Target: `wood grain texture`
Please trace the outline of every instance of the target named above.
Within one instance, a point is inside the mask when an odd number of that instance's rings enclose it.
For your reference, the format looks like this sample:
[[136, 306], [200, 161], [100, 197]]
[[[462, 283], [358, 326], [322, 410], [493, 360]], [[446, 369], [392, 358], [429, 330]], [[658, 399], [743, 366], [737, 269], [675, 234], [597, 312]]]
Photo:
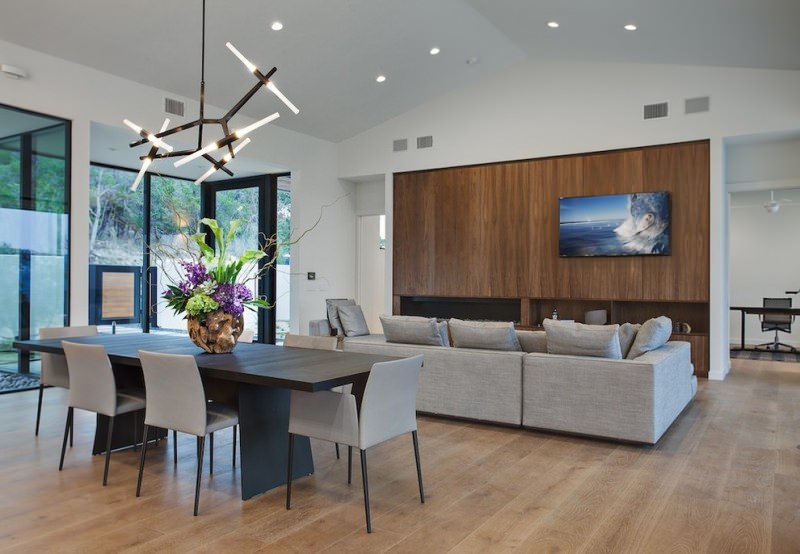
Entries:
[[3, 430], [3, 447], [0, 451], [0, 551], [7, 552], [407, 552], [714, 552], [791, 553], [800, 546], [800, 448], [800, 365], [735, 359], [726, 382], [703, 382], [694, 401], [655, 447], [640, 447], [427, 417], [419, 417], [420, 446], [427, 497], [426, 505], [418, 502], [411, 438], [402, 435], [370, 450], [370, 482], [374, 533], [365, 533], [358, 463], [354, 465], [353, 485], [347, 486], [346, 459], [337, 460], [330, 444], [312, 441], [316, 474], [295, 480], [292, 511], [284, 510], [285, 491], [280, 488], [244, 502], [239, 499], [238, 470], [230, 466], [231, 433], [220, 432], [215, 438], [216, 455], [214, 476], [203, 475], [200, 517], [191, 516], [195, 465], [195, 441], [180, 434], [178, 467], [172, 465], [172, 445], [166, 440], [149, 448], [143, 497], [134, 497], [138, 453], [125, 449], [114, 453], [109, 487], [99, 486], [104, 460], [91, 455], [95, 416], [76, 411], [75, 443], [63, 472], [56, 471], [68, 391], [47, 388], [40, 437], [33, 438], [37, 391], [0, 396], [0, 426]]

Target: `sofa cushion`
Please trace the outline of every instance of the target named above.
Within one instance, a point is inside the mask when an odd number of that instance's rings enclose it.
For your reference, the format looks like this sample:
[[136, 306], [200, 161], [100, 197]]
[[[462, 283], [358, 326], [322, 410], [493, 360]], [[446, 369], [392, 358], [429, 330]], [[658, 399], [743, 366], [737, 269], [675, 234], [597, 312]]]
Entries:
[[637, 334], [642, 325], [640, 324], [625, 323], [620, 326], [619, 333], [621, 352], [622, 357], [626, 358], [633, 344]]
[[664, 346], [671, 336], [672, 330], [672, 323], [671, 319], [665, 316], [660, 316], [649, 320], [644, 323], [639, 330], [628, 354], [626, 359], [635, 359], [648, 352]]
[[440, 326], [435, 318], [428, 318], [413, 316], [381, 316], [380, 318], [387, 342], [407, 344], [438, 346], [447, 346], [448, 344], [443, 337]]
[[546, 333], [543, 331], [523, 331], [517, 330], [516, 333], [518, 340], [523, 351], [529, 353], [533, 352], [542, 353], [547, 353], [547, 348]]
[[447, 321], [439, 321], [437, 325], [443, 346], [450, 346], [449, 330]]
[[599, 326], [545, 319], [544, 324], [546, 335], [547, 353], [555, 354], [596, 357], [612, 359], [622, 359], [619, 335], [619, 325], [607, 325]]
[[355, 305], [355, 300], [351, 299], [326, 299], [327, 316], [331, 329], [331, 333], [340, 336], [344, 336], [344, 332], [342, 326], [338, 313], [338, 306], [343, 305]]
[[345, 336], [349, 337], [369, 335], [370, 332], [360, 305], [340, 305], [338, 308], [338, 313]]
[[522, 351], [512, 322], [492, 322], [466, 321], [453, 318], [449, 320], [449, 328], [454, 347], [462, 348], [510, 351]]

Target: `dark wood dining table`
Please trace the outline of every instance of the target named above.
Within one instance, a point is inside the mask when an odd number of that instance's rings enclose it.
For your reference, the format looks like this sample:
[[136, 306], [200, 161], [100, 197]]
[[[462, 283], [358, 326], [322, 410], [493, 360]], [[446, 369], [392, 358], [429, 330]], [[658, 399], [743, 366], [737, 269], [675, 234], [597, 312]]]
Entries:
[[[176, 354], [189, 354], [195, 357], [208, 398], [234, 404], [239, 410], [241, 473], [241, 492], [243, 501], [285, 483], [287, 471], [289, 400], [291, 390], [314, 392], [326, 390], [339, 385], [353, 383], [353, 392], [359, 405], [372, 364], [397, 359], [392, 357], [365, 354], [286, 347], [255, 343], [240, 343], [230, 354], [210, 354], [202, 352], [187, 337], [137, 333], [69, 338], [74, 342], [103, 345], [113, 366], [118, 386], [143, 386], [139, 350]], [[312, 474], [315, 469], [308, 438], [297, 437], [294, 446], [293, 476]], [[25, 357], [34, 352], [63, 354], [61, 339], [15, 341], [14, 345]], [[115, 422], [112, 449], [135, 445], [139, 440], [134, 437], [134, 420], [130, 419], [127, 425], [121, 421]], [[105, 417], [99, 415], [94, 452], [99, 453], [105, 449]]]

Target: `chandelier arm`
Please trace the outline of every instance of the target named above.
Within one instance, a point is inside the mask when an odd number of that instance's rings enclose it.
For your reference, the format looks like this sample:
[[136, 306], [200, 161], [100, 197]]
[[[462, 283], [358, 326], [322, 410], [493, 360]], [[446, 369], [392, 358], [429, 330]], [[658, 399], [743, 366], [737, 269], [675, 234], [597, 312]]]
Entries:
[[225, 167], [226, 162], [222, 161], [218, 161], [208, 154], [206, 154], [202, 157], [204, 158], [212, 163], [212, 164], [216, 169], [221, 170], [226, 173], [230, 176], [234, 175], [232, 171]]
[[[268, 72], [267, 77], [259, 73], [259, 81], [250, 89], [245, 94], [221, 119], [228, 121], [255, 95], [269, 80], [269, 77], [277, 71], [277, 68], [273, 67], [273, 69]], [[267, 80], [264, 82], [260, 81], [262, 77]]]
[[[179, 126], [174, 127], [161, 132], [154, 134], [155, 137], [160, 138], [167, 136], [201, 125], [201, 120], [197, 119], [186, 123]], [[138, 141], [131, 142], [129, 147], [134, 147], [139, 146], [149, 141], [145, 138]]]
[[[223, 120], [220, 124], [222, 128], [225, 135], [225, 136], [229, 136], [231, 134], [229, 129], [228, 122]], [[235, 157], [235, 155], [233, 147], [233, 143], [232, 142], [228, 144], [229, 155], [230, 153], [231, 158]]]

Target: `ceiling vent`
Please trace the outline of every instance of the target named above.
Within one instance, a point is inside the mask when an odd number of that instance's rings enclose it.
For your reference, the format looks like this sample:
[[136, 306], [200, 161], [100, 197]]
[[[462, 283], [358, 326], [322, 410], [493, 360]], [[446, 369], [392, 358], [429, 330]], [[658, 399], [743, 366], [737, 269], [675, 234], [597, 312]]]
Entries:
[[662, 103], [650, 104], [644, 105], [643, 116], [644, 120], [660, 118], [664, 118], [668, 116], [668, 102], [664, 102]]
[[393, 152], [397, 152], [406, 151], [408, 148], [408, 139], [397, 139], [393, 141]]
[[184, 116], [184, 109], [185, 107], [184, 102], [175, 99], [169, 98], [165, 98], [165, 112], [173, 115], [180, 116]]
[[703, 97], [698, 97], [687, 99], [685, 101], [685, 113], [687, 114], [707, 112], [710, 110], [710, 96], [705, 96]]
[[433, 138], [431, 134], [427, 136], [417, 137], [416, 142], [417, 140], [417, 149], [431, 148], [433, 145]]

